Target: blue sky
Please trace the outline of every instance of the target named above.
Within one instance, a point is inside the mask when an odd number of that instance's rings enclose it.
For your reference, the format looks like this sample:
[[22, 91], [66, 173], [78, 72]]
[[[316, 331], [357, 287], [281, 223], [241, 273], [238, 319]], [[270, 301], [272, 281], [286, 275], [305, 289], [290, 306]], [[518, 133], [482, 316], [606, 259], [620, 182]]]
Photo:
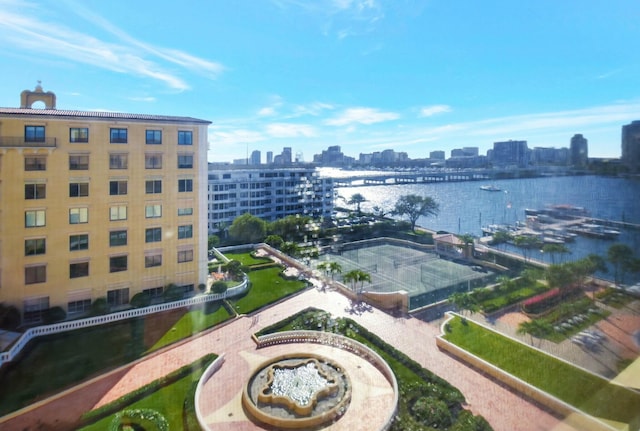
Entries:
[[132, 1], [76, 0], [34, 1], [0, 0], [0, 107], [18, 107], [20, 91], [34, 88], [40, 79], [44, 90], [56, 92], [58, 109], [101, 110], [191, 116], [211, 121], [209, 161], [228, 161], [242, 157], [254, 149], [278, 153], [287, 146], [308, 161], [330, 145], [340, 145], [344, 153], [351, 156], [389, 149], [407, 152], [411, 158], [427, 157], [430, 151], [477, 146], [484, 155], [496, 140], [526, 139], [531, 147], [567, 147], [572, 134], [581, 133], [589, 140], [590, 157], [619, 157], [621, 125], [640, 119], [640, 2], [636, 0], [525, 0], [423, 0], [234, 0]]

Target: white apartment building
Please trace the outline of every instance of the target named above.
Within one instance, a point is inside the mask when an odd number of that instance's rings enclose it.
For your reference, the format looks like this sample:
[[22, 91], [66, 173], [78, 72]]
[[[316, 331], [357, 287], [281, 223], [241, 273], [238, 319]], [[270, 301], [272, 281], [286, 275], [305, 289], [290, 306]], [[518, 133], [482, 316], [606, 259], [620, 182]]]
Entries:
[[286, 167], [269, 165], [253, 166], [218, 165], [210, 164], [208, 174], [208, 229], [210, 234], [219, 232], [230, 225], [236, 217], [246, 213], [250, 213], [266, 221], [273, 221], [286, 216], [299, 214], [311, 217], [315, 219], [331, 217], [333, 206], [333, 182], [331, 178], [321, 177], [315, 167], [308, 165], [291, 165]]

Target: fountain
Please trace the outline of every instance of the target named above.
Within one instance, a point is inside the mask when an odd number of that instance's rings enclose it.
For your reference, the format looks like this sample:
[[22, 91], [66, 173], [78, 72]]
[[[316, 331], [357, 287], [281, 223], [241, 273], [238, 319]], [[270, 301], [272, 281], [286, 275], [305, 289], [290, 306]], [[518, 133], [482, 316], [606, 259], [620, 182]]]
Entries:
[[305, 353], [281, 356], [270, 360], [259, 366], [249, 380], [243, 393], [243, 405], [253, 418], [266, 424], [284, 428], [298, 429], [316, 427], [339, 418], [345, 412], [351, 398], [351, 387], [349, 379], [342, 368], [328, 359], [317, 355]]

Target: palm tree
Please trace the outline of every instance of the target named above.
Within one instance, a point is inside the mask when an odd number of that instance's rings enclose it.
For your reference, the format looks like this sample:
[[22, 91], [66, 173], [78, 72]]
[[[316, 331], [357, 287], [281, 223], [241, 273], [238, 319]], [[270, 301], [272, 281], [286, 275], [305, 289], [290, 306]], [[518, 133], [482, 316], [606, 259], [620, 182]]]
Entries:
[[474, 298], [469, 293], [465, 292], [457, 292], [448, 297], [448, 301], [454, 305], [463, 315], [466, 309], [470, 314], [476, 312], [480, 309]]
[[515, 333], [522, 335], [526, 334], [530, 335], [530, 340], [532, 346], [533, 344], [534, 337], [541, 339], [550, 334], [553, 330], [551, 324], [541, 319], [536, 319], [529, 321], [524, 321], [520, 323]]
[[334, 275], [337, 273], [342, 273], [342, 266], [337, 262], [333, 261], [329, 263], [329, 265], [328, 269], [331, 275], [332, 280], [334, 280]]
[[[343, 275], [343, 282], [351, 283], [353, 291], [359, 295], [362, 291], [365, 282], [371, 283], [371, 276], [370, 274], [359, 269], [355, 269], [350, 271]], [[360, 285], [358, 290], [358, 284]]]
[[626, 273], [632, 265], [633, 257], [633, 249], [625, 244], [617, 243], [609, 247], [607, 254], [607, 260], [614, 266], [614, 281], [616, 285], [624, 283], [624, 277]]
[[365, 202], [367, 201], [365, 197], [361, 194], [360, 193], [356, 193], [351, 196], [351, 197], [347, 204], [352, 205], [356, 205], [356, 211], [359, 215], [361, 212], [361, 208], [360, 210], [361, 203]]
[[541, 250], [542, 252], [550, 255], [552, 264], [556, 264], [556, 255], [562, 255], [570, 253], [570, 250], [563, 244], [544, 244]]

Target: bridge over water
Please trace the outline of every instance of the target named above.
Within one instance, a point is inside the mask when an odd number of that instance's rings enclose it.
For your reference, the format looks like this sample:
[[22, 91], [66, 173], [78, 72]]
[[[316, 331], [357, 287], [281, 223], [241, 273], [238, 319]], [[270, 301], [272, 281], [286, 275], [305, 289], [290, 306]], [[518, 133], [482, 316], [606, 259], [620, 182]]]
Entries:
[[334, 187], [347, 187], [381, 185], [391, 185], [425, 183], [451, 182], [470, 181], [483, 181], [501, 178], [513, 178], [539, 176], [540, 172], [534, 172], [528, 171], [526, 176], [519, 170], [500, 170], [488, 169], [486, 170], [435, 171], [431, 172], [382, 172], [378, 174], [355, 174], [352, 176], [334, 178]]

